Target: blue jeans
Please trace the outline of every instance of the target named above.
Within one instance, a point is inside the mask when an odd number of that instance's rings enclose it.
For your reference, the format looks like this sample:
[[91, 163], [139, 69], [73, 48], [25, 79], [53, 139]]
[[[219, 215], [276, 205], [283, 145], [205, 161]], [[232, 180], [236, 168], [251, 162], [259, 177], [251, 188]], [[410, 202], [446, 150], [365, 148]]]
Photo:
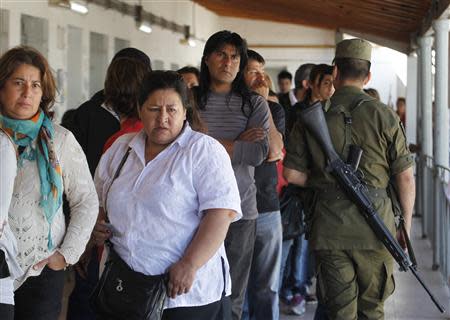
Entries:
[[281, 260], [282, 240], [282, 233], [281, 216], [279, 211], [272, 211], [274, 212], [260, 213], [256, 221], [256, 236], [251, 269], [247, 290], [247, 302], [242, 317], [243, 320], [253, 319], [262, 320], [279, 320], [279, 298], [278, 294], [279, 282], [279, 273]]
[[304, 237], [304, 233], [295, 239], [283, 241], [283, 248], [280, 275], [280, 295], [285, 298], [293, 295], [294, 291], [299, 291], [300, 294], [305, 295], [305, 289], [307, 285], [311, 285], [310, 280], [313, 274], [312, 268], [310, 267], [311, 263], [308, 245], [308, 241]]

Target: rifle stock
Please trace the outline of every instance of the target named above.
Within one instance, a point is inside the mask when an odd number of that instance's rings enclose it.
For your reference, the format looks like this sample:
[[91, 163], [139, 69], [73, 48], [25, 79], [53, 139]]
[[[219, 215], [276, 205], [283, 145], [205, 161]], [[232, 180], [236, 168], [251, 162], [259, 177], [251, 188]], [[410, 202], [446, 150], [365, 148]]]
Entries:
[[377, 237], [383, 244], [400, 266], [401, 271], [405, 271], [410, 270], [428, 294], [441, 313], [446, 311], [433, 295], [420, 276], [414, 264], [388, 229], [374, 207], [368, 195], [368, 190], [364, 183], [360, 180], [352, 166], [343, 162], [335, 150], [332, 144], [321, 103], [318, 102], [307, 108], [300, 111], [300, 118], [304, 126], [314, 137], [321, 147], [329, 163], [328, 167], [340, 186], [353, 202], [360, 208], [359, 212], [363, 215], [370, 227]]

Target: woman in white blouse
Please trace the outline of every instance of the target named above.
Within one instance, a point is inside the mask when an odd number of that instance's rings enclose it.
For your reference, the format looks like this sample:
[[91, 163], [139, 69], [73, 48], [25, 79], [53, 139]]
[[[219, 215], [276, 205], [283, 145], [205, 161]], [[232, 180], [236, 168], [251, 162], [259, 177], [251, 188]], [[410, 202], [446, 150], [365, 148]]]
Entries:
[[[81, 148], [70, 132], [52, 122], [50, 118], [50, 110], [55, 100], [56, 89], [54, 80], [46, 59], [37, 51], [29, 47], [16, 47], [6, 52], [0, 59], [0, 126], [10, 137], [18, 151], [17, 170], [9, 211], [8, 223], [17, 241], [18, 252], [16, 257], [23, 274], [15, 279], [14, 286], [16, 290], [14, 296], [15, 307], [14, 312], [14, 319], [37, 319], [48, 320], [57, 319], [60, 312], [65, 267], [76, 262], [84, 249], [95, 223], [98, 201], [86, 160]], [[70, 206], [71, 216], [67, 229], [62, 209], [62, 193], [66, 194]], [[5, 170], [14, 170], [13, 165]]]
[[[163, 315], [164, 320], [180, 319], [187, 320], [192, 319], [201, 320], [228, 319], [231, 314], [228, 296], [231, 292], [229, 270], [223, 243], [230, 223], [241, 217], [240, 199], [230, 159], [223, 147], [213, 138], [192, 130], [186, 120], [186, 109], [189, 105], [187, 87], [178, 73], [157, 71], [148, 75], [144, 81], [139, 100], [139, 115], [145, 128], [136, 134], [127, 134], [118, 139], [104, 155], [96, 171], [95, 182], [100, 200], [100, 220], [94, 230], [93, 237], [99, 245], [109, 237], [117, 254], [135, 271], [148, 275], [169, 274], [168, 294]], [[130, 147], [130, 152], [118, 177], [111, 183], [113, 176], [126, 152]], [[104, 208], [111, 225], [104, 225]]]

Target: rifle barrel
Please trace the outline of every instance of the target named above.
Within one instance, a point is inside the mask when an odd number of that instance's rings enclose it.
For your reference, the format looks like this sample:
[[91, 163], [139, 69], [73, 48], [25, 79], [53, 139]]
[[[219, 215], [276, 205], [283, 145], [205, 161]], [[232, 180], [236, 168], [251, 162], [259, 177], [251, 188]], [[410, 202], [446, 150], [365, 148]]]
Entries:
[[423, 280], [418, 273], [418, 271], [412, 266], [409, 267], [410, 270], [422, 286], [428, 294], [431, 299], [435, 305], [439, 310], [441, 313], [445, 313], [445, 309], [434, 296], [429, 289], [425, 284]]

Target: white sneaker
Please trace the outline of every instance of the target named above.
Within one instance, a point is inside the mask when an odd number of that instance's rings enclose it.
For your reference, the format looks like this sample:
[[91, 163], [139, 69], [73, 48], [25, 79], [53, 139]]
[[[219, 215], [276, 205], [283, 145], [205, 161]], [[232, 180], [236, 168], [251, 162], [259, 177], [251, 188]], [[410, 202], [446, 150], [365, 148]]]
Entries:
[[297, 315], [304, 315], [306, 311], [306, 304], [305, 300], [303, 296], [299, 294], [295, 294], [291, 304], [290, 309], [291, 313]]

